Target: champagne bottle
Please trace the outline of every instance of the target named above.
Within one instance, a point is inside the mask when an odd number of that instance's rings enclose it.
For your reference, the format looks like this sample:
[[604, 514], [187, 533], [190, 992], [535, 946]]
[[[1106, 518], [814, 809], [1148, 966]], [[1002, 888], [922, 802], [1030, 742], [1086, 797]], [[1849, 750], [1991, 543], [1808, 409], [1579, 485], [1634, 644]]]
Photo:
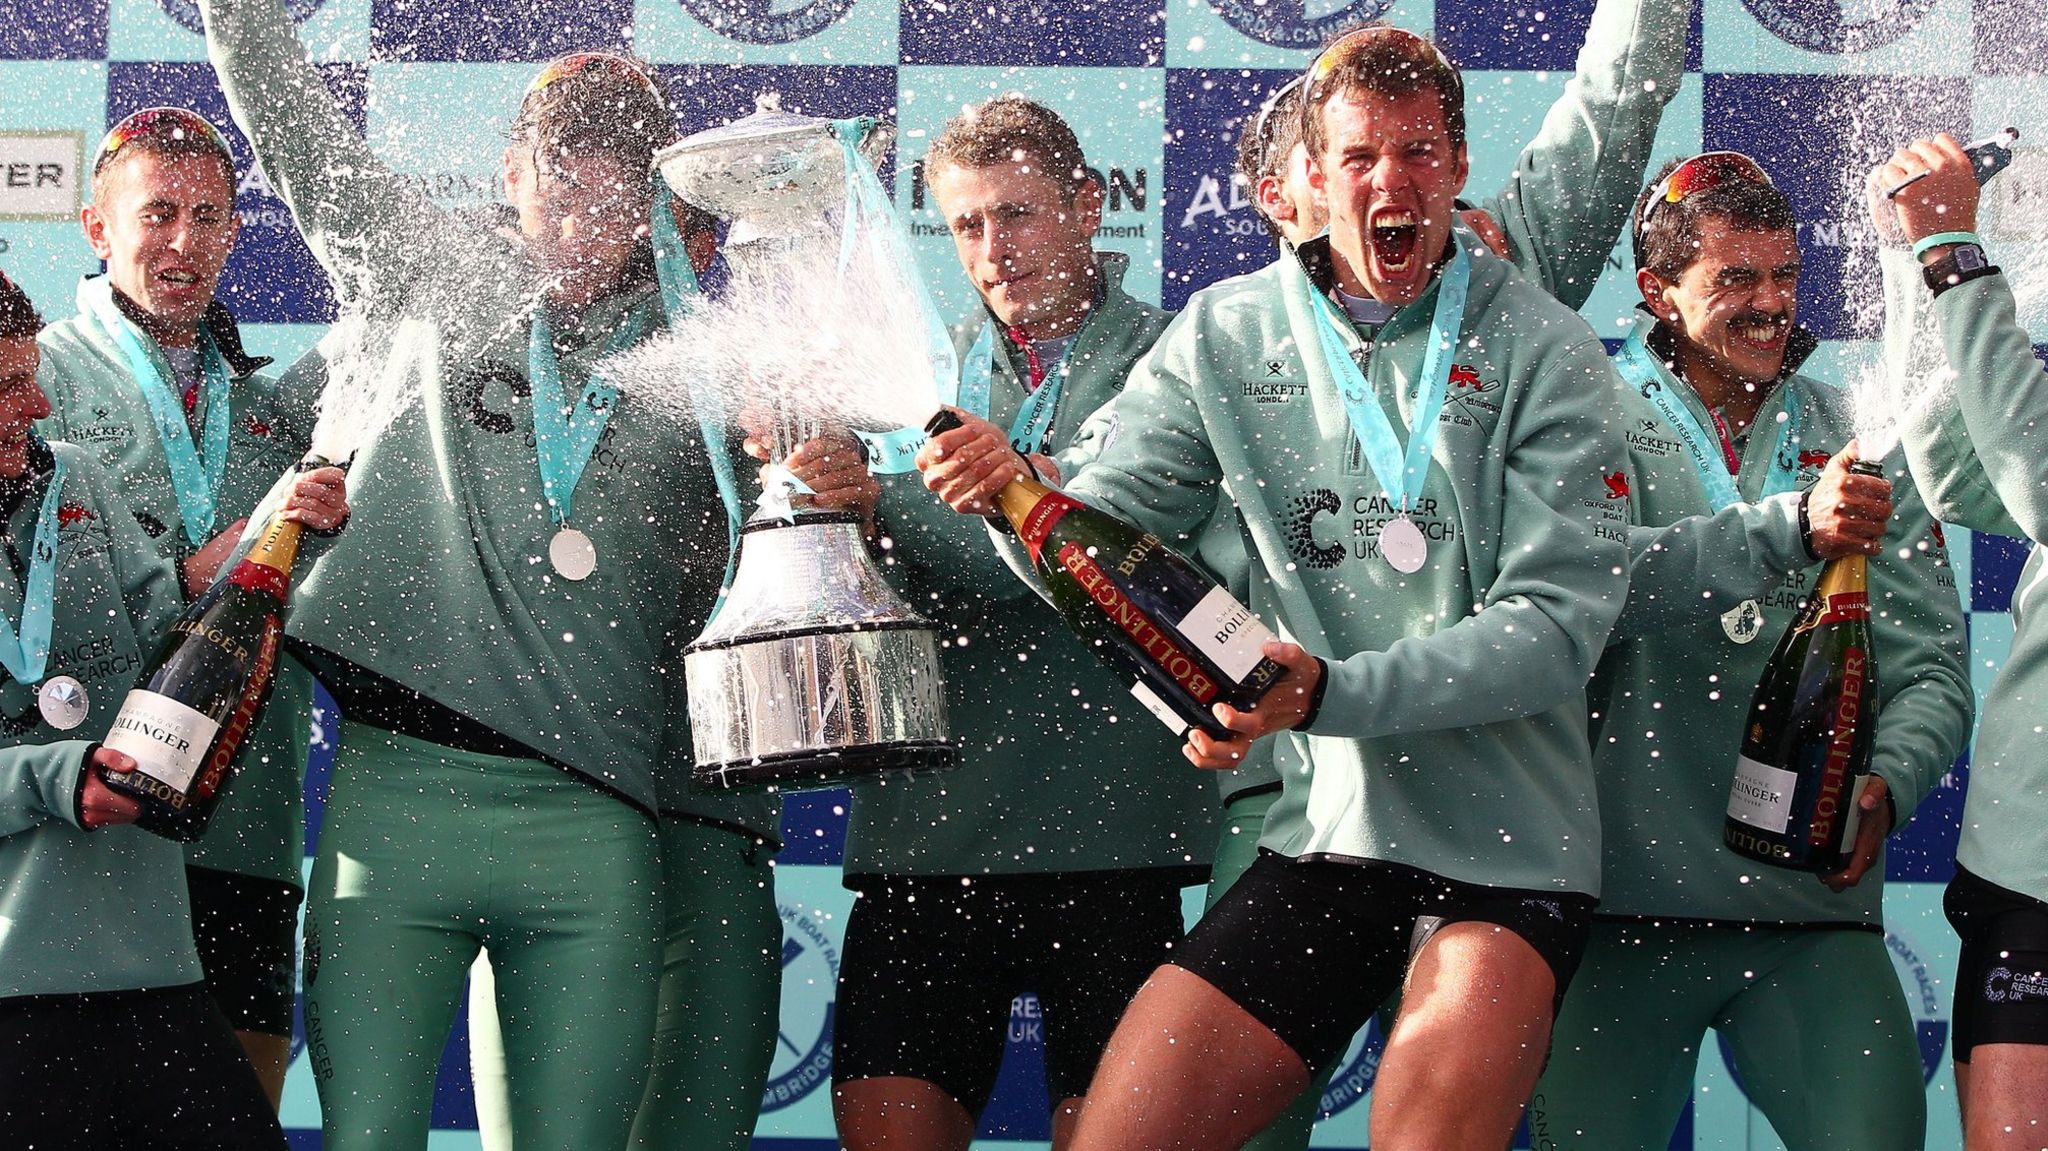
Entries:
[[[1263, 644], [1274, 636], [1262, 622], [1215, 581], [1152, 534], [1035, 481], [1020, 478], [997, 493], [998, 508], [1027, 548], [1057, 610], [1108, 664], [1133, 678], [1133, 695], [1179, 735], [1193, 725], [1218, 738], [1230, 735], [1215, 719], [1210, 707], [1220, 701], [1245, 710], [1255, 705], [1286, 675], [1286, 669], [1263, 655]], [[961, 424], [951, 412], [943, 411], [925, 427], [932, 436]]]
[[[1753, 696], [1724, 823], [1724, 844], [1742, 856], [1786, 868], [1826, 874], [1846, 867], [1853, 852], [1861, 812], [1858, 802], [1870, 767], [1878, 707], [1879, 681], [1870, 625], [1865, 556], [1851, 555], [1832, 560], [1823, 569], [1813, 591], [1771, 655]], [[1882, 475], [1876, 467], [1858, 462], [1851, 470]]]
[[[286, 610], [289, 582], [303, 526], [274, 512], [249, 552], [183, 612], [123, 703], [103, 744], [132, 756], [138, 765], [134, 772], [101, 771], [108, 788], [141, 802], [138, 826], [175, 842], [199, 840], [231, 781], [235, 757], [269, 694]], [[325, 464], [311, 457], [301, 469]]]

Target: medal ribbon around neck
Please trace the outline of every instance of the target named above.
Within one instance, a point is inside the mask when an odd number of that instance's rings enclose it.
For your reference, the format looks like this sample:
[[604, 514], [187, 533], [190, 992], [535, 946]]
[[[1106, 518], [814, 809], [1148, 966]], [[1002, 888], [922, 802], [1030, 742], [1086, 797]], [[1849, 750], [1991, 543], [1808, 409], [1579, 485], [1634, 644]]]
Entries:
[[229, 413], [229, 378], [225, 360], [203, 325], [198, 332], [201, 370], [204, 378], [204, 425], [196, 448], [180, 395], [142, 344], [142, 335], [109, 297], [99, 308], [99, 318], [128, 359], [129, 369], [149, 407], [164, 450], [187, 539], [196, 547], [211, 538], [228, 454], [232, 418]]
[[32, 688], [42, 681], [46, 670], [53, 627], [55, 585], [54, 578], [60, 505], [67, 472], [65, 461], [59, 456], [40, 507], [24, 591], [19, 629], [0, 614], [0, 663], [17, 682]]
[[[1743, 500], [1734, 477], [1719, 450], [1720, 436], [1707, 431], [1684, 400], [1666, 383], [1659, 361], [1645, 345], [1640, 331], [1632, 334], [1613, 359], [1618, 372], [1654, 406], [1667, 426], [1671, 427], [1685, 447], [1713, 509], [1717, 512]], [[1795, 447], [1800, 416], [1797, 393], [1785, 387], [1785, 419], [1778, 425], [1761, 497], [1797, 490], [1798, 465]]]
[[[1365, 374], [1353, 359], [1340, 333], [1351, 330], [1349, 321], [1323, 292], [1316, 290], [1298, 259], [1288, 260], [1321, 323], [1316, 323], [1316, 344], [1343, 399], [1349, 420], [1385, 497], [1391, 502], [1398, 498], [1402, 519], [1414, 508], [1425, 485], [1439, 426], [1438, 418], [1447, 400], [1449, 369], [1447, 358], [1460, 335], [1472, 261], [1463, 241], [1453, 233], [1453, 257], [1441, 273], [1427, 348], [1419, 375], [1407, 446], [1403, 452], [1392, 424]], [[1305, 350], [1312, 346], [1296, 337]]]
[[[574, 405], [564, 410], [565, 395], [559, 361], [553, 345], [551, 324], [543, 306], [535, 309], [529, 336], [529, 374], [533, 392], [531, 404], [538, 462], [549, 514], [558, 528], [566, 527], [572, 511], [573, 493], [618, 402], [620, 393], [593, 372]], [[609, 353], [616, 354], [632, 343], [644, 326], [638, 313], [621, 318], [610, 342]]]

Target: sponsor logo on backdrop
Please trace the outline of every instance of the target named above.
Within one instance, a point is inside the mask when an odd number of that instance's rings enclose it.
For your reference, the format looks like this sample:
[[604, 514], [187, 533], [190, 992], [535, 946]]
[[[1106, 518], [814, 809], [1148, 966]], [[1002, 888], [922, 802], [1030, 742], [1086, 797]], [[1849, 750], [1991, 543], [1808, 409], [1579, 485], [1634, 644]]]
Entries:
[[833, 1051], [836, 983], [840, 966], [840, 933], [844, 924], [828, 924], [810, 908], [779, 903], [778, 909], [786, 928], [782, 958], [782, 996], [776, 1054], [763, 1095], [762, 1110], [766, 1112], [787, 1108], [829, 1083]]
[[[1142, 239], [1148, 236], [1148, 225], [1144, 218], [1151, 196], [1149, 171], [1144, 166], [1112, 166], [1105, 168], [1091, 166], [1083, 169], [1104, 191], [1102, 222], [1093, 234], [1096, 239]], [[914, 213], [929, 211], [939, 213], [938, 204], [929, 195], [925, 181], [923, 163], [921, 159], [912, 165], [910, 209]], [[913, 218], [912, 233], [918, 236], [950, 236], [950, 227], [943, 221], [933, 223]]]
[[1326, 1118], [1344, 1112], [1367, 1098], [1376, 1079], [1377, 1071], [1384, 1053], [1385, 1041], [1376, 1015], [1354, 1038], [1350, 1049], [1322, 1093], [1318, 1118]]
[[1896, 932], [1887, 930], [1885, 942], [1895, 970], [1899, 975], [1914, 1022], [1923, 1074], [1923, 1084], [1931, 1084], [1942, 1060], [1949, 1031], [1949, 1019], [1936, 978], [1908, 938]]
[[853, 9], [856, 0], [810, 0], [791, 4], [774, 0], [679, 0], [680, 5], [687, 14], [710, 30], [732, 40], [759, 45], [776, 45], [792, 43], [814, 37], [843, 20]]
[[1392, 6], [1391, 0], [1209, 0], [1212, 10], [1238, 32], [1261, 43], [1282, 48], [1318, 50], [1335, 32], [1383, 16]]
[[[195, 0], [157, 0], [163, 11], [179, 24], [196, 35], [203, 35], [203, 25]], [[294, 22], [302, 22], [319, 9], [325, 0], [286, 0], [286, 10]]]
[[1935, 0], [1895, 0], [1889, 3], [1871, 3], [1866, 0], [1743, 0], [1744, 7], [1771, 33], [1792, 46], [1813, 52], [1833, 54], [1853, 54], [1871, 51], [1891, 43], [1914, 31], [1935, 6]]
[[61, 221], [75, 218], [82, 198], [84, 141], [82, 133], [76, 131], [18, 131], [0, 133], [0, 221]]
[[1180, 229], [1187, 230], [1203, 227], [1211, 220], [1220, 220], [1222, 231], [1229, 236], [1265, 240], [1267, 233], [1243, 176], [1233, 171], [1225, 176], [1203, 174], [1181, 217]]

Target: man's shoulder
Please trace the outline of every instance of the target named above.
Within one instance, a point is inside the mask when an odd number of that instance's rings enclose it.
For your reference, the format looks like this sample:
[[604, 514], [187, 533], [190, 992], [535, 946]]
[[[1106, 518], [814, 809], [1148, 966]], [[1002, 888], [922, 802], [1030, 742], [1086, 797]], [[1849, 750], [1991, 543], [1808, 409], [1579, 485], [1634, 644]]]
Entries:
[[48, 324], [42, 328], [37, 337], [40, 353], [46, 360], [54, 358], [65, 361], [81, 356], [89, 356], [96, 359], [107, 359], [109, 350], [102, 346], [101, 329], [96, 321], [82, 313], [75, 314]]
[[1264, 267], [1217, 281], [1192, 294], [1177, 317], [1177, 326], [1218, 326], [1228, 329], [1257, 318], [1276, 318], [1279, 323], [1286, 324], [1285, 301], [1281, 291], [1282, 263], [1277, 259]]

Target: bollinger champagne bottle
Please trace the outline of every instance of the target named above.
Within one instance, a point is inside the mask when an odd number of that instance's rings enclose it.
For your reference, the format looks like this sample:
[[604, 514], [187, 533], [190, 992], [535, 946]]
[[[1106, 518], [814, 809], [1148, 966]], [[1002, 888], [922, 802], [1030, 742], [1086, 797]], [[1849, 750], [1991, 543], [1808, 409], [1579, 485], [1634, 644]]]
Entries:
[[[199, 840], [230, 782], [236, 755], [268, 696], [285, 618], [290, 577], [303, 527], [273, 512], [252, 548], [230, 572], [187, 607], [123, 703], [103, 744], [132, 756], [139, 765], [134, 772], [101, 771], [108, 788], [141, 802], [140, 828], [175, 841]], [[301, 468], [325, 465], [311, 457]]]
[[[1742, 856], [1786, 868], [1826, 874], [1846, 867], [1853, 852], [1861, 810], [1857, 802], [1869, 773], [1878, 708], [1879, 680], [1870, 624], [1865, 556], [1853, 555], [1834, 559], [1823, 568], [1812, 594], [1771, 655], [1753, 697], [1724, 822], [1724, 844]], [[1852, 468], [1864, 474], [1882, 474], [1874, 467], [1860, 462]]]
[[[1057, 610], [1108, 664], [1133, 678], [1132, 692], [1146, 708], [1180, 735], [1193, 725], [1218, 738], [1231, 734], [1215, 720], [1210, 706], [1222, 701], [1242, 710], [1253, 706], [1285, 676], [1287, 670], [1262, 654], [1273, 633], [1220, 585], [1154, 535], [1037, 482], [1018, 479], [997, 494], [999, 509], [1027, 548]], [[958, 418], [943, 410], [925, 429], [934, 435], [959, 425]]]

